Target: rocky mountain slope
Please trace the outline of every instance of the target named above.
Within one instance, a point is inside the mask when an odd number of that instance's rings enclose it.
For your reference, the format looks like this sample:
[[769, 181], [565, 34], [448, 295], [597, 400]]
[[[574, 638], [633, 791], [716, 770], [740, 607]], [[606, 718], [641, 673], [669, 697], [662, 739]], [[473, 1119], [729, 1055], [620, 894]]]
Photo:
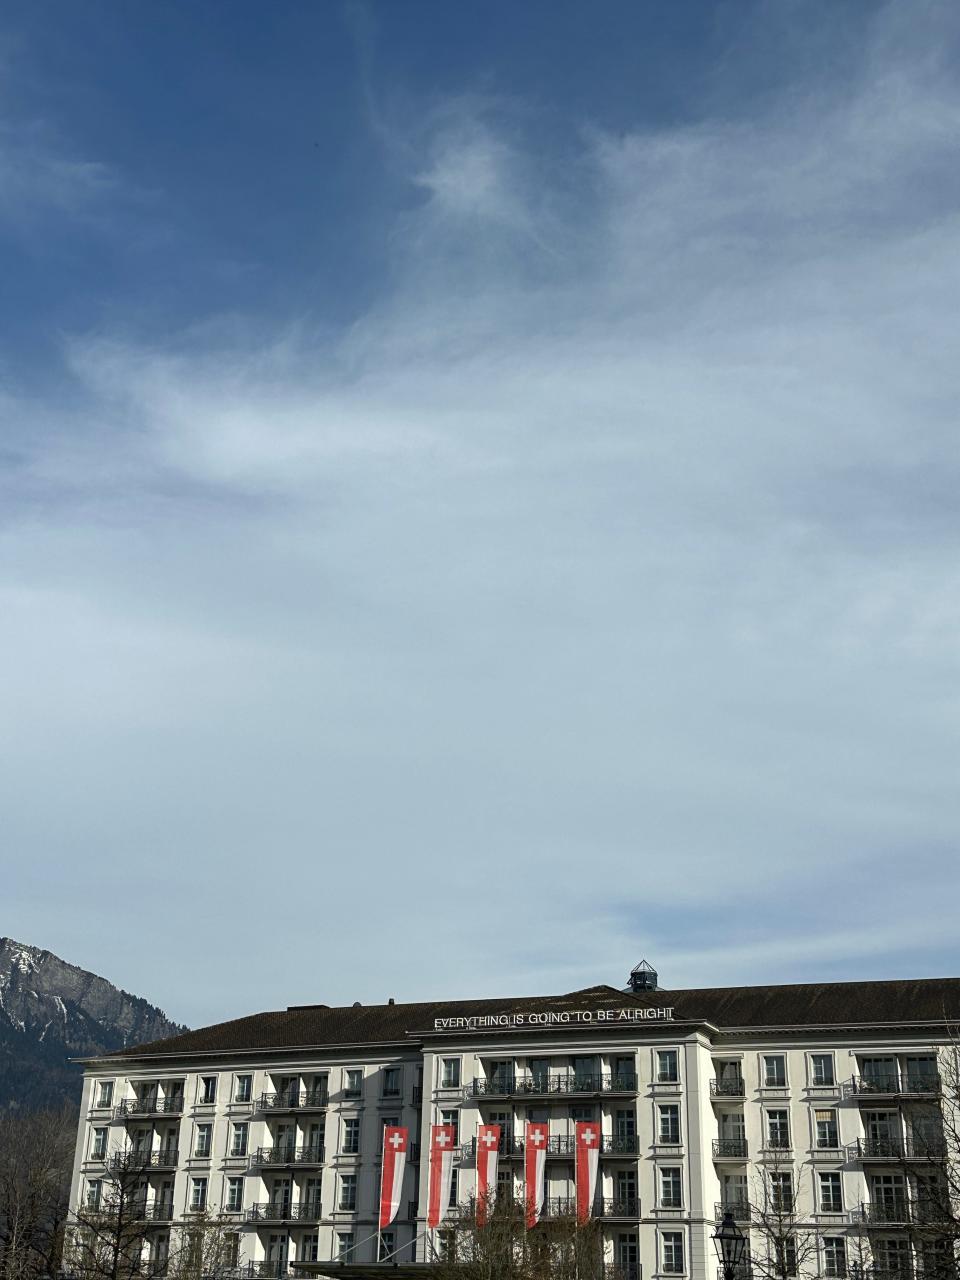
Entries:
[[106, 980], [62, 960], [49, 952], [0, 936], [0, 1110], [11, 1107], [28, 1109], [79, 1101], [81, 1070], [69, 1058], [106, 1052], [128, 1045], [162, 1038], [184, 1030], [147, 1001], [116, 988]]

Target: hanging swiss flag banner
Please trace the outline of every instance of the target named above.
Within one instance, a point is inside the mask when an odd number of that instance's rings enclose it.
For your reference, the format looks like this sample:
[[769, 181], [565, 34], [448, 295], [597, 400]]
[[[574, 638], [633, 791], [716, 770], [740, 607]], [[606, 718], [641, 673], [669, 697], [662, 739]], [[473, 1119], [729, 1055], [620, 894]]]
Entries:
[[397, 1214], [401, 1197], [404, 1171], [407, 1159], [409, 1144], [409, 1129], [405, 1127], [384, 1126], [380, 1197], [379, 1224], [380, 1230], [390, 1226]]
[[487, 1224], [490, 1209], [495, 1199], [497, 1183], [498, 1156], [501, 1133], [501, 1125], [479, 1125], [478, 1131], [476, 1160], [477, 1182], [477, 1202], [476, 1219], [479, 1227]]
[[431, 1126], [431, 1138], [427, 1227], [431, 1229], [437, 1228], [449, 1203], [452, 1182], [453, 1158], [456, 1135], [454, 1125], [440, 1125]]
[[597, 1184], [598, 1162], [600, 1143], [600, 1125], [589, 1122], [575, 1122], [576, 1168], [576, 1210], [578, 1223], [584, 1224], [592, 1217]]
[[524, 1165], [525, 1177], [525, 1221], [528, 1229], [536, 1226], [543, 1209], [545, 1160], [548, 1141], [548, 1124], [541, 1122], [530, 1122], [526, 1124]]

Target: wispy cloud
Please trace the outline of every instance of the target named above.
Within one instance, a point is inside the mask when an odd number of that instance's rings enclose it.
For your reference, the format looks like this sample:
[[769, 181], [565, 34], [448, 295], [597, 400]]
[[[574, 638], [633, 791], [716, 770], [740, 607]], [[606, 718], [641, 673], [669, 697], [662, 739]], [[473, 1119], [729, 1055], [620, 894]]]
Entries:
[[[384, 891], [363, 909], [372, 935], [395, 925], [449, 944], [451, 989], [512, 989], [565, 971], [558, 922], [588, 916], [597, 940], [588, 982], [609, 953], [658, 948], [666, 981], [720, 982], [799, 959], [825, 977], [868, 955], [883, 963], [916, 852], [955, 841], [958, 641], [956, 374], [958, 271], [956, 17], [947, 5], [925, 7], [923, 43], [907, 6], [893, 4], [873, 21], [855, 80], [790, 95], [748, 123], [719, 117], [612, 137], [587, 120], [561, 156], [544, 154], [532, 119], [466, 96], [430, 110], [430, 128], [407, 132], [392, 159], [405, 165], [410, 200], [395, 222], [392, 277], [364, 318], [333, 338], [302, 314], [281, 332], [208, 320], [158, 346], [117, 331], [73, 336], [66, 352], [77, 400], [52, 429], [49, 407], [18, 403], [9, 434], [18, 492], [27, 476], [44, 496], [43, 515], [18, 508], [6, 525], [4, 670], [20, 672], [19, 713], [50, 733], [7, 749], [4, 768], [23, 849], [80, 838], [96, 860], [145, 846], [158, 865], [192, 874], [197, 851], [252, 878], [282, 855], [325, 901], [350, 901], [361, 865]], [[872, 923], [849, 929], [812, 904], [847, 870], [881, 851], [889, 899], [843, 879], [843, 900], [868, 903]], [[749, 902], [751, 937], [723, 950], [670, 940], [663, 904], [673, 904], [676, 931], [698, 930], [718, 899], [731, 908]], [[488, 932], [472, 926], [478, 901], [509, 880], [508, 920], [519, 903], [544, 905], [490, 957]], [[43, 754], [61, 763], [80, 753], [72, 805], [31, 824]], [[912, 934], [917, 956], [948, 944], [954, 872], [939, 858], [942, 889]], [[324, 919], [330, 956], [353, 943], [353, 913]], [[395, 972], [396, 993], [424, 994], [418, 954]], [[332, 981], [331, 999], [380, 994], [376, 978]], [[174, 972], [162, 1000], [190, 1019], [225, 1011], [179, 1009]], [[264, 1000], [316, 995], [269, 985]], [[109, 794], [110, 828], [94, 812]], [[626, 918], [596, 902], [623, 899]]]

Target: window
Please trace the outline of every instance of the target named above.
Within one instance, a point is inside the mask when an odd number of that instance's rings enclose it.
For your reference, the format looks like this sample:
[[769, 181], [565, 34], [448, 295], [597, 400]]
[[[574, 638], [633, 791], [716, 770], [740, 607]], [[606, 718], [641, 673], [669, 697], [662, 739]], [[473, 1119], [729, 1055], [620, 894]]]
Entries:
[[360, 1146], [360, 1120], [356, 1117], [346, 1117], [344, 1121], [342, 1150], [344, 1154], [358, 1154]]
[[362, 1069], [346, 1069], [344, 1075], [344, 1096], [350, 1098], [360, 1098], [362, 1091]]
[[769, 1149], [789, 1149], [791, 1144], [789, 1130], [789, 1113], [785, 1110], [769, 1110], [767, 1114], [767, 1144]]
[[233, 1268], [238, 1266], [239, 1262], [240, 1237], [239, 1233], [229, 1232], [224, 1235], [224, 1263], [227, 1268]]
[[816, 1087], [826, 1087], [835, 1085], [834, 1059], [832, 1054], [812, 1054], [811, 1059], [811, 1071], [812, 1085]]
[[664, 1208], [679, 1209], [682, 1205], [681, 1172], [680, 1167], [660, 1167], [660, 1206]]
[[320, 1260], [319, 1249], [319, 1234], [314, 1234], [304, 1238], [300, 1251], [300, 1260], [316, 1262]]
[[199, 1124], [196, 1129], [196, 1140], [195, 1144], [194, 1155], [200, 1157], [209, 1157], [211, 1152], [212, 1132], [212, 1124]]
[[205, 1177], [195, 1177], [191, 1180], [190, 1203], [190, 1209], [194, 1211], [201, 1211], [205, 1209], [207, 1201], [207, 1195], [208, 1179]]
[[461, 1082], [461, 1062], [460, 1058], [445, 1058], [442, 1060], [441, 1083], [441, 1087], [446, 1088], [452, 1088], [459, 1087]]
[[845, 1277], [847, 1273], [845, 1243], [843, 1237], [824, 1237], [823, 1243], [824, 1259], [824, 1273], [826, 1277], [838, 1278]]
[[817, 1149], [835, 1149], [839, 1147], [837, 1112], [831, 1109], [829, 1110], [818, 1110], [814, 1112], [815, 1119], [816, 1145]]
[[657, 1143], [664, 1145], [680, 1145], [680, 1109], [678, 1104], [667, 1104], [658, 1106], [659, 1120]]
[[387, 1230], [380, 1233], [378, 1257], [380, 1261], [391, 1260], [392, 1256], [396, 1250], [396, 1236], [394, 1230]]
[[769, 1175], [770, 1187], [770, 1206], [774, 1213], [791, 1213], [793, 1209], [793, 1199], [792, 1176], [791, 1172], [773, 1172]]
[[388, 1067], [384, 1069], [383, 1080], [383, 1097], [399, 1097], [401, 1092], [401, 1071], [399, 1067]]
[[238, 1103], [246, 1103], [251, 1100], [252, 1092], [252, 1076], [248, 1074], [236, 1076], [235, 1089], [235, 1095], [234, 1100]]
[[843, 1212], [841, 1177], [840, 1172], [821, 1172], [819, 1176], [820, 1190], [820, 1207], [823, 1212]]
[[454, 1134], [454, 1142], [459, 1142], [459, 1110], [441, 1110], [441, 1123], [445, 1125], [452, 1126]]
[[357, 1206], [357, 1175], [353, 1174], [341, 1174], [339, 1209], [344, 1210], [355, 1210]]
[[765, 1055], [763, 1059], [764, 1068], [763, 1073], [763, 1086], [769, 1088], [782, 1088], [786, 1086], [786, 1060], [784, 1055]]
[[200, 1102], [204, 1104], [210, 1104], [216, 1102], [217, 1084], [217, 1076], [207, 1076], [201, 1078]]
[[337, 1231], [338, 1253], [338, 1259], [346, 1259], [350, 1257], [353, 1251], [355, 1242], [355, 1233], [351, 1231]]
[[682, 1274], [684, 1270], [684, 1259], [683, 1236], [681, 1232], [663, 1232], [662, 1237], [662, 1268], [665, 1273], [672, 1274]]
[[798, 1274], [796, 1241], [791, 1237], [775, 1237], [772, 1243], [772, 1249], [775, 1274], [782, 1276], [794, 1276]]
[[243, 1207], [243, 1190], [244, 1178], [232, 1176], [227, 1179], [227, 1187], [226, 1210], [229, 1212], [240, 1212]]
[[93, 1140], [91, 1150], [91, 1159], [100, 1160], [104, 1158], [107, 1149], [108, 1129], [104, 1127], [99, 1127], [94, 1129], [93, 1134]]
[[233, 1156], [242, 1157], [247, 1155], [248, 1145], [248, 1131], [249, 1127], [246, 1122], [242, 1122], [233, 1124], [230, 1153]]
[[678, 1051], [675, 1049], [657, 1050], [657, 1083], [679, 1083]]
[[99, 1178], [88, 1182], [87, 1186], [86, 1205], [87, 1209], [98, 1209], [101, 1203], [103, 1182]]
[[95, 1106], [98, 1108], [107, 1108], [112, 1107], [114, 1091], [114, 1081], [98, 1081], [97, 1085]]
[[458, 1193], [459, 1171], [456, 1167], [451, 1170], [451, 1176], [450, 1191], [448, 1201], [448, 1206], [452, 1208], [457, 1206], [458, 1200]]

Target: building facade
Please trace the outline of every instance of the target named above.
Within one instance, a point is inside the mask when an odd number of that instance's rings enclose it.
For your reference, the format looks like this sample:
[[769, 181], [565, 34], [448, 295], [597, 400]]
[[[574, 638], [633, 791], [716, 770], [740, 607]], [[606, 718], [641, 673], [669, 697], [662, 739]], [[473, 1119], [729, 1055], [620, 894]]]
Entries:
[[[426, 1229], [431, 1126], [454, 1125], [456, 1154], [448, 1207], [452, 1225], [475, 1192], [477, 1126], [499, 1124], [498, 1196], [522, 1198], [524, 1134], [529, 1121], [548, 1125], [544, 1218], [569, 1213], [574, 1197], [574, 1125], [587, 1120], [600, 1129], [599, 1179], [592, 1213], [600, 1219], [611, 1276], [715, 1280], [718, 1270], [712, 1236], [727, 1210], [748, 1236], [750, 1259], [742, 1274], [772, 1275], [778, 1249], [796, 1275], [847, 1276], [868, 1265], [876, 1276], [945, 1275], [950, 1233], [933, 1227], [942, 1207], [954, 1101], [953, 1044], [960, 1017], [960, 980], [788, 985], [666, 992], [646, 965], [634, 971], [627, 991], [604, 985], [554, 997], [332, 1008], [320, 1005], [256, 1015], [86, 1063], [72, 1197], [75, 1231], [110, 1205], [122, 1178], [141, 1218], [144, 1270], [157, 1267], [189, 1224], [214, 1218], [224, 1224], [230, 1257], [241, 1274], [287, 1275], [297, 1262], [428, 1261], [443, 1247], [443, 1231]], [[397, 1220], [377, 1231], [384, 1127], [408, 1126], [411, 1144]]]

